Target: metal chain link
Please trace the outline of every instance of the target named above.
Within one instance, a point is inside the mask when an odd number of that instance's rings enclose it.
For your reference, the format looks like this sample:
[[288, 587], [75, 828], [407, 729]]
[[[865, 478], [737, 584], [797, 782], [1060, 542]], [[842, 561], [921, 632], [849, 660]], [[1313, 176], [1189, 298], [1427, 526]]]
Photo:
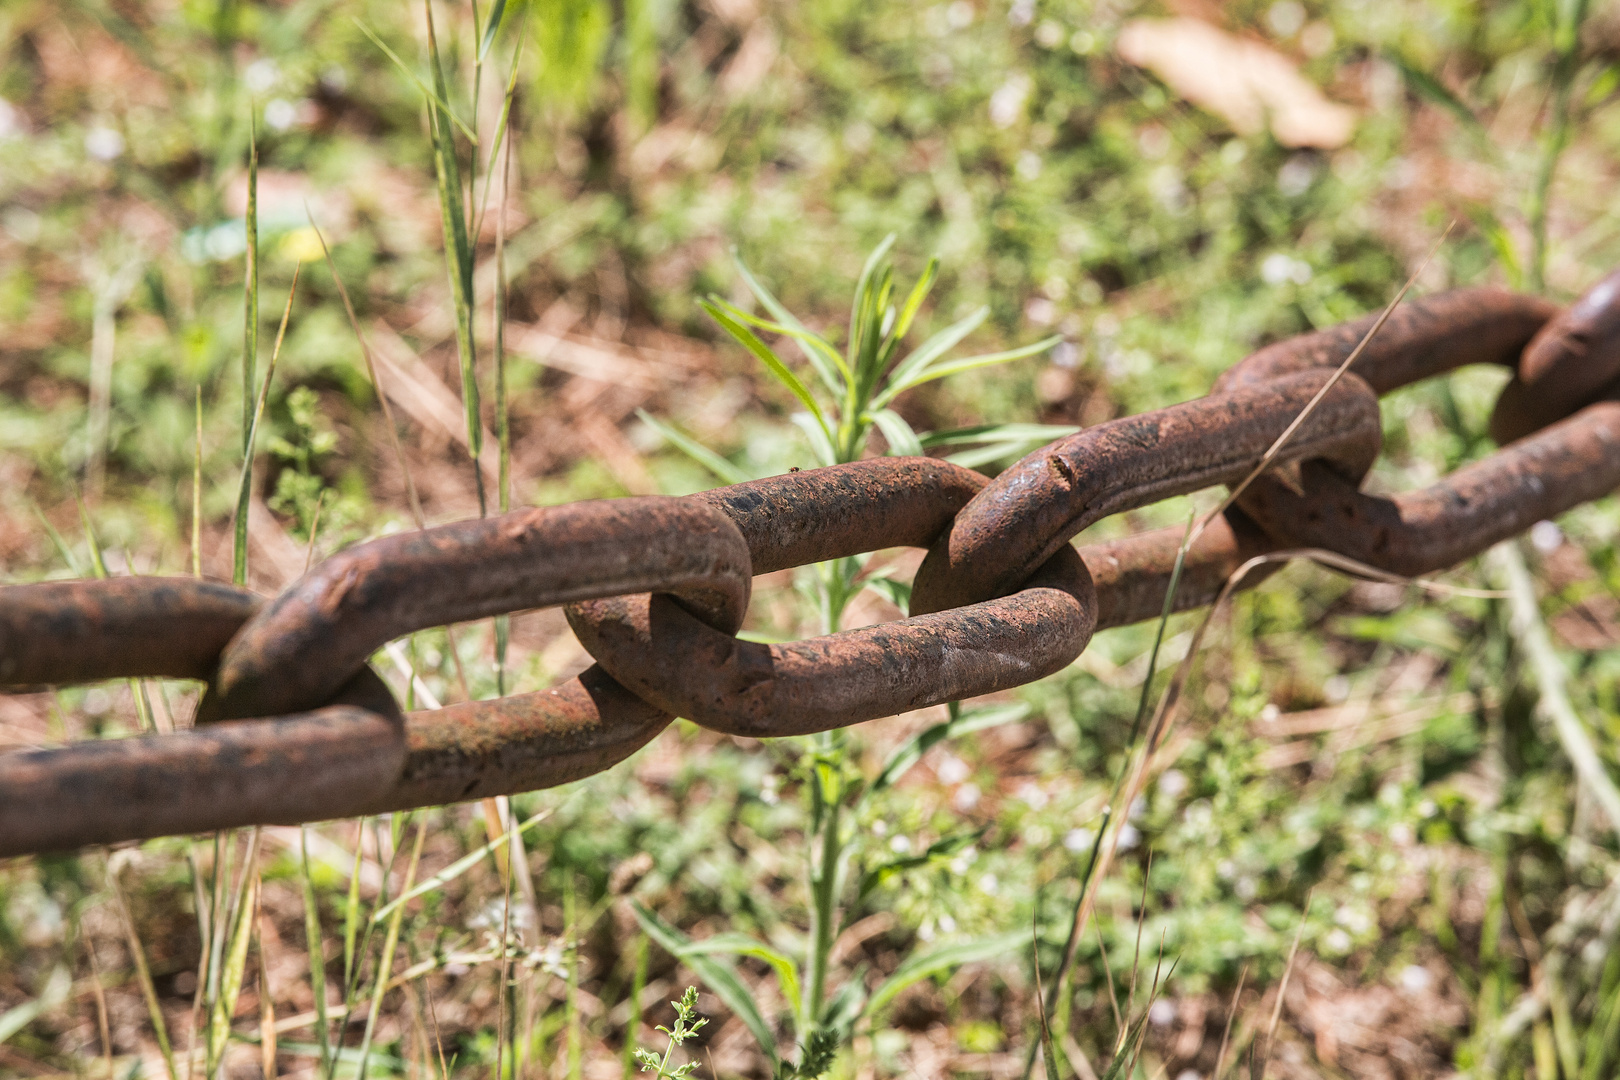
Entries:
[[[0, 587], [0, 692], [124, 677], [192, 678], [209, 684], [192, 730], [0, 754], [0, 856], [255, 824], [292, 823], [398, 810], [554, 786], [604, 771], [653, 739], [677, 714], [719, 731], [762, 738], [820, 731], [1030, 683], [1072, 663], [1096, 631], [1160, 616], [1185, 532], [1175, 527], [1074, 549], [1070, 540], [1103, 517], [1244, 478], [1368, 333], [1370, 317], [1264, 348], [1224, 374], [1209, 397], [1099, 425], [1038, 450], [992, 480], [933, 458], [885, 458], [795, 473], [679, 498], [606, 499], [447, 525], [361, 543], [329, 559], [268, 603], [246, 590], [192, 579], [140, 577]], [[1620, 273], [1561, 312], [1541, 299], [1493, 289], [1453, 290], [1400, 307], [1236, 504], [1199, 534], [1183, 559], [1173, 610], [1208, 605], [1239, 566], [1258, 554], [1317, 546], [1406, 577], [1449, 567], [1528, 527], [1620, 486]], [[431, 627], [558, 604], [597, 665], [551, 690], [404, 714], [366, 660], [390, 639]], [[1382, 444], [1377, 395], [1473, 362], [1513, 369], [1490, 425], [1503, 449], [1423, 490], [1384, 498], [1359, 489]], [[754, 575], [903, 545], [929, 549], [914, 581], [909, 619], [771, 646], [738, 639]]]

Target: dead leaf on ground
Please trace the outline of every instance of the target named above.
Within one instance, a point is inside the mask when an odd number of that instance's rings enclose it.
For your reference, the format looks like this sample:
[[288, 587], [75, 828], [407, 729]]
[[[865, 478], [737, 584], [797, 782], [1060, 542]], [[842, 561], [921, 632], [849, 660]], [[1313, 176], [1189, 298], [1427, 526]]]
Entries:
[[1331, 149], [1345, 145], [1354, 130], [1356, 111], [1327, 99], [1287, 57], [1261, 43], [1231, 35], [1197, 18], [1134, 19], [1124, 26], [1116, 43], [1120, 56], [1133, 65], [1153, 71], [1181, 97], [1224, 118], [1238, 134], [1254, 135], [1269, 125], [1274, 136], [1285, 146]]

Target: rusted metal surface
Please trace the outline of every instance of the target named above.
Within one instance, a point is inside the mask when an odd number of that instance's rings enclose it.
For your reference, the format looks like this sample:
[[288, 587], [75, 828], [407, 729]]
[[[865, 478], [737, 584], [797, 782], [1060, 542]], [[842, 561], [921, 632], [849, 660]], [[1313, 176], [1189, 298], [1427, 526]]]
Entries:
[[[1094, 584], [1098, 598], [1096, 629], [1101, 630], [1159, 618], [1175, 571], [1176, 558], [1188, 531], [1183, 527], [1168, 527], [1078, 549]], [[1234, 507], [1208, 525], [1195, 541], [1184, 559], [1172, 610], [1178, 612], [1205, 606], [1213, 601], [1229, 577], [1248, 559], [1277, 549], [1276, 543], [1240, 509]], [[1252, 588], [1281, 567], [1264, 565], [1246, 576], [1242, 587]]]
[[1620, 403], [1606, 402], [1589, 406], [1570, 418], [1512, 444], [1489, 457], [1458, 469], [1430, 488], [1383, 498], [1362, 492], [1329, 471], [1309, 463], [1303, 468], [1304, 496], [1276, 478], [1262, 477], [1239, 502], [1271, 535], [1291, 546], [1322, 547], [1398, 575], [1413, 577], [1448, 568], [1537, 523], [1620, 487]]
[[258, 595], [233, 586], [189, 578], [127, 577], [107, 580], [67, 581], [0, 587], [0, 688], [14, 692], [48, 686], [132, 676], [156, 676], [205, 680], [212, 674], [222, 648], [263, 603]]
[[[1030, 682], [1071, 662], [1095, 630], [1160, 616], [1186, 530], [1178, 526], [1072, 549], [1070, 539], [1103, 516], [1245, 477], [1367, 331], [1371, 318], [1267, 347], [1234, 367], [1209, 398], [1098, 426], [1037, 451], [993, 480], [937, 460], [885, 459], [795, 473], [679, 499], [642, 498], [578, 504], [388, 537], [338, 554], [263, 608], [250, 592], [183, 579], [132, 578], [0, 588], [0, 687], [11, 689], [120, 677], [159, 676], [213, 681], [204, 716], [244, 719], [168, 734], [0, 754], [0, 855], [260, 823], [282, 823], [406, 809], [568, 783], [610, 767], [656, 736], [676, 713], [738, 736], [768, 737], [819, 731]], [[1620, 279], [1609, 278], [1561, 316], [1541, 299], [1476, 288], [1423, 299], [1401, 307], [1263, 475], [1187, 551], [1171, 610], [1208, 604], [1244, 561], [1284, 547], [1323, 547], [1407, 577], [1449, 567], [1527, 526], [1620, 486]], [[418, 629], [559, 602], [599, 666], [549, 691], [404, 716], [364, 660], [387, 640]], [[1381, 443], [1375, 394], [1472, 362], [1518, 365], [1492, 426], [1519, 441], [1423, 490], [1384, 498], [1358, 488]], [[928, 547], [907, 620], [777, 646], [738, 641], [752, 575], [893, 546]]]
[[1075, 551], [1064, 547], [1014, 595], [956, 609], [779, 645], [746, 642], [707, 627], [664, 597], [643, 595], [573, 604], [566, 611], [578, 637], [600, 664], [638, 696], [714, 730], [757, 738], [809, 734], [1020, 685], [1060, 670], [1078, 656], [1095, 626], [1095, 593]]
[[668, 725], [673, 716], [631, 694], [595, 665], [581, 675], [547, 690], [495, 700], [465, 703], [438, 710], [410, 713], [406, 723], [406, 760], [395, 784], [385, 795], [349, 813], [392, 811], [546, 788], [581, 779], [610, 768], [646, 744]]
[[989, 482], [983, 475], [944, 461], [925, 458], [881, 458], [782, 475], [691, 496], [723, 510], [743, 533], [756, 575], [889, 547], [927, 547], [944, 531], [958, 511]]
[[1605, 389], [1620, 379], [1620, 270], [1599, 281], [1572, 305], [1547, 323], [1526, 347], [1514, 378], [1504, 388], [1492, 414], [1491, 435], [1502, 446], [1555, 422], [1604, 396]]
[[352, 547], [326, 561], [271, 602], [232, 640], [220, 662], [217, 683], [198, 718], [204, 722], [298, 711], [323, 704], [384, 643], [421, 629], [588, 598], [654, 589], [674, 593], [708, 620], [730, 632], [740, 626], [750, 593], [751, 571], [746, 543], [727, 517], [698, 502], [664, 497], [642, 497], [521, 510], [503, 516], [398, 534]]
[[67, 747], [0, 753], [0, 857], [249, 825], [298, 823], [417, 807], [554, 786], [602, 771], [628, 756], [655, 736], [671, 720], [594, 669], [548, 691], [399, 717], [380, 682], [369, 695], [346, 690], [375, 706], [333, 705], [300, 715], [220, 724], [172, 735], [80, 742]]
[[[1556, 306], [1540, 298], [1494, 288], [1468, 288], [1412, 299], [1397, 308], [1350, 368], [1380, 395], [1467, 364], [1483, 363], [1514, 367], [1527, 342], [1558, 312]], [[1213, 392], [1219, 394], [1312, 369], [1339, 367], [1377, 322], [1377, 313], [1320, 331], [1282, 341], [1259, 350], [1227, 371], [1216, 383]]]
[[0, 753], [0, 856], [63, 850], [82, 846], [253, 824], [290, 823], [351, 815], [396, 784], [406, 753], [401, 722], [352, 706], [331, 706], [300, 716], [244, 722], [167, 735], [82, 742], [63, 748]]
[[[1328, 379], [1324, 372], [1309, 371], [1090, 428], [1035, 452], [997, 477], [958, 514], [949, 531], [934, 545], [919, 570], [913, 586], [912, 612], [926, 613], [1006, 594], [1086, 527], [1109, 515], [1243, 478]], [[1377, 399], [1361, 380], [1348, 375], [1333, 387], [1278, 460], [1326, 458], [1349, 477], [1362, 477], [1378, 453], [1381, 437]]]

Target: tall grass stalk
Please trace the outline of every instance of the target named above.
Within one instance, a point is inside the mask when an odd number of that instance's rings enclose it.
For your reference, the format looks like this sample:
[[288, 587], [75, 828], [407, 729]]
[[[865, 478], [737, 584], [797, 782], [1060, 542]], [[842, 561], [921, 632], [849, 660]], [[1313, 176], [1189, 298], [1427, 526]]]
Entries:
[[168, 1075], [169, 1080], [179, 1080], [168, 1029], [139, 934], [118, 877], [118, 872], [113, 859], [109, 857], [106, 868], [106, 877], [124, 928], [137, 979]]
[[208, 1032], [206, 1047], [207, 1077], [221, 1077], [225, 1052], [245, 972], [247, 956], [253, 935], [260, 883], [258, 860], [260, 829], [253, 828], [248, 842], [237, 887], [226, 917], [232, 925], [228, 946], [224, 951], [209, 1009]]
[[[109, 575], [101, 545], [94, 529], [87, 505], [82, 498], [78, 498], [77, 504], [94, 575], [98, 579], [107, 579]], [[156, 726], [143, 680], [139, 678], [131, 678], [127, 680], [137, 715], [138, 730], [144, 734], [156, 733]]]
[[271, 357], [266, 369], [263, 381], [255, 396], [245, 443], [243, 464], [240, 474], [235, 517], [235, 530], [233, 580], [237, 585], [246, 585], [248, 564], [248, 536], [253, 480], [253, 465], [257, 433], [289, 321], [295, 297], [301, 263], [296, 265]]
[[[394, 911], [390, 918], [374, 981], [374, 987], [361, 1045], [357, 1080], [366, 1080], [371, 1047], [384, 996], [387, 989], [394, 956], [398, 944], [404, 909], [403, 904]], [[427, 822], [427, 815], [419, 815], [413, 849], [407, 868], [402, 892], [408, 892], [413, 885], [425, 837]]]
[[1529, 201], [1528, 214], [1532, 245], [1529, 272], [1529, 288], [1537, 292], [1545, 291], [1548, 250], [1548, 218], [1551, 190], [1559, 160], [1569, 143], [1573, 127], [1571, 101], [1580, 63], [1580, 32], [1589, 7], [1589, 0], [1554, 0], [1554, 62], [1551, 77], [1551, 114], [1543, 136], [1543, 144]]
[[192, 486], [192, 504], [190, 550], [192, 575], [197, 578], [201, 578], [202, 448], [202, 390], [200, 384], [195, 389], [195, 438]]
[[474, 268], [462, 189], [461, 175], [447, 103], [448, 91], [436, 35], [430, 0], [424, 0], [430, 66], [435, 94], [427, 102], [429, 132], [432, 142], [447, 267], [454, 311], [468, 439], [468, 453], [474, 475], [481, 517], [487, 515], [487, 500], [480, 462], [482, 447], [482, 427], [472, 317], [474, 298], [473, 276]]
[[402, 445], [386, 391], [379, 377], [370, 345], [359, 323], [355, 309], [323, 235], [306, 205], [306, 215], [321, 247], [324, 258], [345, 311], [348, 321], [360, 347], [370, 382], [377, 396], [392, 450], [406, 488], [407, 502], [417, 528], [425, 528], [425, 519], [417, 489]]
[[256, 136], [256, 107], [249, 103], [249, 152], [247, 201], [245, 215], [244, 329], [242, 364], [242, 438], [244, 456], [251, 456], [250, 434], [253, 422], [254, 398], [259, 321], [259, 277], [257, 207], [259, 157]]
[[304, 908], [306, 948], [308, 956], [319, 1052], [319, 1064], [323, 1073], [330, 1068], [331, 1056], [327, 1002], [326, 963], [324, 953], [324, 937], [321, 926], [318, 898], [315, 893], [308, 852], [308, 825], [300, 826], [300, 881]]

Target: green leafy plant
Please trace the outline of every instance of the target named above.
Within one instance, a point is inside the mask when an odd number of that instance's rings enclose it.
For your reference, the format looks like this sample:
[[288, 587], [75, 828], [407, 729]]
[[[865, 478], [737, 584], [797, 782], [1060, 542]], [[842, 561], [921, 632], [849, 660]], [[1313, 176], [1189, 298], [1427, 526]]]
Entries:
[[709, 1022], [696, 1014], [697, 987], [689, 986], [680, 999], [671, 1003], [676, 1012], [674, 1027], [668, 1028], [660, 1025], [655, 1029], [667, 1036], [666, 1046], [662, 1055], [652, 1050], [637, 1048], [634, 1052], [635, 1061], [641, 1066], [641, 1071], [654, 1073], [654, 1080], [682, 1080], [697, 1069], [698, 1062], [692, 1061], [671, 1067], [671, 1059], [676, 1048], [695, 1038], [698, 1032]]
[[[865, 799], [890, 786], [933, 746], [948, 738], [1016, 719], [1028, 712], [1024, 706], [966, 710], [952, 704], [948, 720], [910, 739], [869, 782], [853, 766], [848, 732], [828, 732], [806, 739], [799, 766], [806, 794], [807, 878], [811, 900], [806, 952], [801, 960], [746, 934], [726, 933], [695, 942], [639, 904], [635, 912], [649, 936], [690, 965], [750, 1029], [782, 1078], [823, 1076], [861, 1021], [880, 1011], [910, 984], [955, 967], [999, 955], [1022, 939], [1018, 933], [958, 943], [912, 956], [869, 994], [861, 970], [849, 972], [838, 990], [832, 991], [831, 955], [849, 902], [859, 902], [887, 878], [952, 855], [971, 838], [950, 837], [922, 852], [851, 871], [858, 847], [852, 824]], [[1009, 456], [1074, 430], [1036, 425], [994, 426], [920, 435], [890, 406], [901, 393], [930, 381], [1039, 354], [1057, 343], [1056, 337], [1008, 350], [955, 359], [952, 351], [985, 322], [990, 310], [982, 307], [902, 354], [903, 346], [938, 275], [938, 258], [930, 259], [915, 286], [900, 300], [890, 253], [896, 238], [891, 234], [869, 255], [857, 284], [844, 350], [802, 324], [738, 259], [738, 271], [770, 318], [759, 317], [715, 295], [702, 302], [706, 311], [806, 408], [791, 419], [808, 437], [815, 460], [824, 466], [852, 462], [867, 454], [874, 431], [882, 434], [888, 454], [919, 455], [928, 447], [973, 446]], [[848, 605], [868, 587], [904, 608], [910, 588], [880, 573], [866, 574], [869, 554], [824, 562], [809, 569], [804, 590], [825, 634], [839, 631]], [[791, 1013], [798, 1062], [777, 1059], [773, 1029], [725, 958], [749, 956], [769, 964]], [[688, 437], [645, 417], [680, 449], [730, 483], [742, 478], [734, 466]], [[812, 372], [808, 382], [755, 331], [793, 340]]]

